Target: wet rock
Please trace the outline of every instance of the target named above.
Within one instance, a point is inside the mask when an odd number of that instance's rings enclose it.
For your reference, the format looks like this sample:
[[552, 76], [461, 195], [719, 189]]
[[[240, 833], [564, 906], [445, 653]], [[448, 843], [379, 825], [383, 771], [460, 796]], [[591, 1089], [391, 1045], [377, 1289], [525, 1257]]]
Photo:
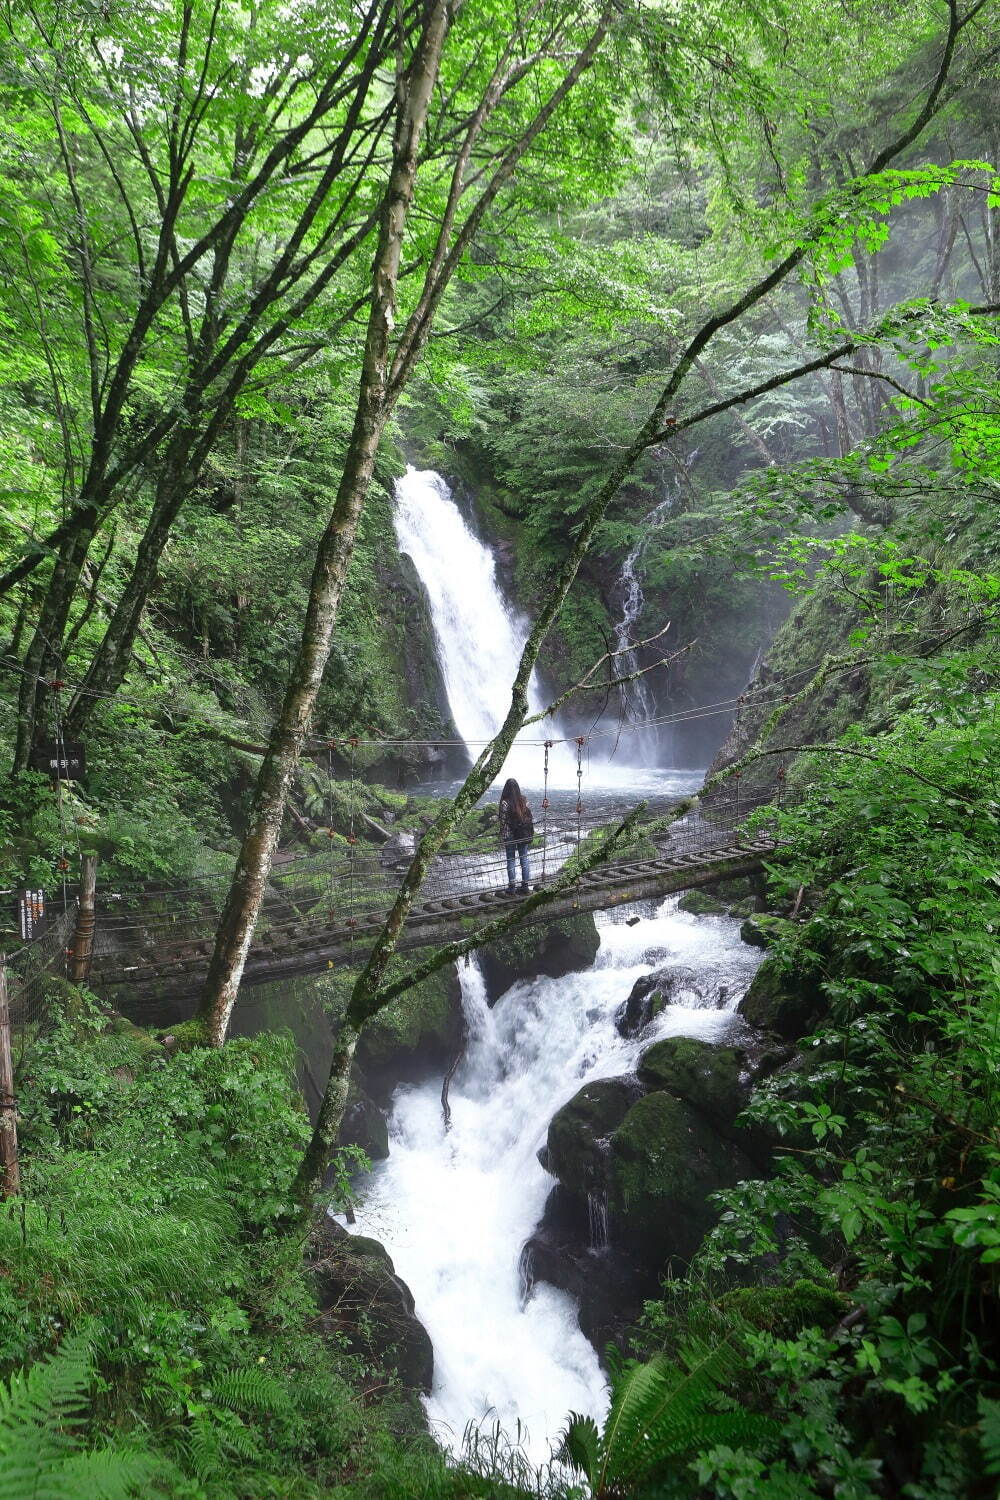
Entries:
[[826, 1010], [826, 1003], [812, 977], [806, 973], [794, 971], [774, 958], [766, 958], [759, 966], [748, 990], [738, 1006], [738, 1012], [749, 1024], [760, 1030], [772, 1032], [786, 1040], [795, 1040], [808, 1034], [821, 1022]]
[[320, 1312], [318, 1321], [321, 1332], [338, 1343], [345, 1337], [351, 1349], [379, 1368], [394, 1371], [403, 1387], [426, 1393], [431, 1389], [433, 1374], [433, 1350], [429, 1334], [414, 1314], [414, 1300], [406, 1284], [396, 1275], [391, 1258], [379, 1242], [360, 1236], [351, 1236], [325, 1214], [314, 1226], [307, 1249], [307, 1265], [311, 1273]]
[[491, 1005], [519, 979], [530, 979], [540, 975], [558, 978], [566, 974], [591, 968], [601, 943], [593, 915], [588, 913], [568, 917], [513, 933], [480, 948], [479, 958], [486, 985], [488, 1001]]
[[464, 1028], [460, 985], [453, 968], [441, 970], [402, 995], [377, 1015], [365, 1028], [358, 1045], [357, 1058], [364, 1075], [366, 1092], [378, 1105], [386, 1107], [398, 1083], [420, 1081], [435, 1073], [444, 1074], [462, 1043]]
[[666, 1091], [647, 1095], [635, 1104], [611, 1138], [609, 1168], [612, 1245], [617, 1241], [648, 1263], [663, 1265], [674, 1260], [688, 1262], [719, 1215], [710, 1195], [756, 1173], [752, 1163], [738, 1145], [722, 1136], [706, 1116]]
[[388, 1127], [385, 1114], [371, 1098], [353, 1080], [338, 1139], [341, 1145], [354, 1145], [360, 1147], [373, 1162], [387, 1158], [389, 1154]]
[[558, 1186], [551, 1192], [542, 1220], [522, 1249], [520, 1267], [523, 1297], [531, 1297], [537, 1282], [549, 1283], [569, 1293], [577, 1302], [580, 1327], [602, 1357], [607, 1346], [624, 1347], [646, 1299], [656, 1296], [660, 1278], [638, 1258], [617, 1247], [594, 1246], [587, 1237], [586, 1227], [572, 1214], [566, 1215], [563, 1190]]
[[748, 916], [743, 922], [740, 929], [741, 939], [748, 945], [766, 949], [795, 929], [793, 924], [787, 919], [772, 913], [761, 913]]
[[691, 1037], [671, 1037], [658, 1042], [642, 1054], [637, 1069], [638, 1080], [649, 1090], [665, 1090], [726, 1127], [730, 1127], [747, 1102], [750, 1094], [749, 1062], [746, 1052], [739, 1048], [717, 1045]]
[[628, 997], [616, 1014], [615, 1025], [620, 1035], [627, 1038], [637, 1037], [666, 1005], [679, 1002], [700, 1005], [704, 998], [695, 974], [689, 967], [665, 966], [637, 980]]
[[728, 909], [726, 902], [700, 889], [692, 889], [684, 894], [678, 902], [678, 910], [695, 915], [712, 915], [725, 913]]
[[585, 1207], [589, 1194], [606, 1194], [609, 1182], [608, 1171], [609, 1139], [641, 1094], [640, 1084], [633, 1076], [596, 1081], [586, 1085], [553, 1117], [548, 1130], [545, 1165], [580, 1206]]

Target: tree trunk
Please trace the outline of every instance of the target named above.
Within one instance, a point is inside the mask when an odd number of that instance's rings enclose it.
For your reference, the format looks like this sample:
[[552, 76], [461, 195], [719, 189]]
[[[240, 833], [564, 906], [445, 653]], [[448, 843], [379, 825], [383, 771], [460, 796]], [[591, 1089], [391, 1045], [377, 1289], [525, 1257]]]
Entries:
[[403, 237], [416, 180], [418, 150], [451, 17], [445, 0], [431, 0], [411, 68], [397, 81], [398, 111], [393, 147], [393, 164], [383, 204], [379, 238], [372, 274], [372, 299], [355, 421], [332, 514], [317, 553], [300, 648], [258, 778], [250, 821], [221, 919], [198, 1014], [211, 1045], [222, 1045], [236, 998], [280, 832], [286, 796], [308, 730], [325, 667], [357, 529], [389, 411], [387, 384], [391, 335]]

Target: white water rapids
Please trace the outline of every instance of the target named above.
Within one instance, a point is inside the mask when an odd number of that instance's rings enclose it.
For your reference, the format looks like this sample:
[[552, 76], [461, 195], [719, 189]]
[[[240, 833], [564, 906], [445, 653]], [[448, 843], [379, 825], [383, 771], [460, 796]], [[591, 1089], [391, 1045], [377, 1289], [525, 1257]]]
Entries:
[[[435, 1376], [427, 1411], [439, 1440], [457, 1452], [467, 1423], [498, 1422], [539, 1464], [546, 1461], [570, 1410], [602, 1416], [608, 1393], [596, 1352], [579, 1328], [574, 1300], [552, 1286], [538, 1282], [523, 1303], [519, 1265], [522, 1246], [540, 1220], [553, 1180], [536, 1159], [553, 1115], [589, 1080], [631, 1072], [645, 1046], [674, 1033], [716, 1039], [738, 1025], [732, 1010], [761, 955], [740, 942], [735, 920], [687, 916], [670, 899], [631, 926], [598, 917], [602, 946], [590, 971], [517, 983], [489, 1010], [479, 969], [474, 963], [459, 969], [469, 1043], [450, 1088], [451, 1130], [444, 1129], [440, 1077], [396, 1091], [390, 1121], [390, 1155], [361, 1186], [354, 1229], [380, 1239], [415, 1297], [416, 1312], [434, 1342]], [[426, 587], [451, 711], [457, 727], [471, 743], [489, 739], [505, 712], [526, 629], [499, 591], [492, 554], [470, 531], [439, 475], [411, 470], [397, 483], [395, 518], [401, 550], [409, 554]], [[666, 962], [685, 965], [697, 971], [705, 1004], [666, 1007], [640, 1042], [622, 1040], [614, 1026], [615, 1013], [639, 977]], [[607, 808], [653, 792], [664, 798], [698, 784], [696, 774], [605, 764], [589, 767], [583, 794]], [[513, 752], [517, 773], [528, 787], [540, 786], [540, 747], [525, 742]], [[567, 753], [552, 778], [569, 786], [576, 760]], [[530, 697], [536, 711], [543, 702], [534, 678]], [[724, 985], [727, 997], [721, 1009], [716, 998]], [[544, 738], [537, 725], [524, 738]]]
[[726, 986], [731, 1007], [747, 984], [760, 955], [740, 942], [735, 921], [720, 917], [696, 918], [676, 911], [676, 898], [669, 898], [655, 915], [630, 927], [600, 920], [601, 946], [595, 966], [587, 972], [517, 983], [488, 1011], [480, 973], [474, 965], [460, 970], [469, 1038], [466, 1055], [450, 1087], [451, 1131], [444, 1131], [440, 1078], [396, 1092], [390, 1125], [390, 1155], [361, 1190], [355, 1229], [383, 1242], [415, 1297], [416, 1311], [435, 1345], [434, 1388], [426, 1404], [433, 1429], [444, 1445], [458, 1450], [467, 1422], [499, 1423], [512, 1436], [520, 1422], [527, 1452], [535, 1462], [545, 1462], [570, 1410], [603, 1415], [607, 1387], [594, 1349], [579, 1329], [573, 1299], [541, 1282], [522, 1306], [519, 1253], [541, 1216], [553, 1179], [536, 1160], [552, 1115], [588, 1081], [630, 1072], [643, 1049], [662, 1036], [681, 1034], [716, 1040], [738, 1024], [731, 1008], [669, 1006], [640, 1042], [623, 1040], [614, 1028], [615, 1013], [639, 976], [668, 961], [694, 967], [707, 998]]

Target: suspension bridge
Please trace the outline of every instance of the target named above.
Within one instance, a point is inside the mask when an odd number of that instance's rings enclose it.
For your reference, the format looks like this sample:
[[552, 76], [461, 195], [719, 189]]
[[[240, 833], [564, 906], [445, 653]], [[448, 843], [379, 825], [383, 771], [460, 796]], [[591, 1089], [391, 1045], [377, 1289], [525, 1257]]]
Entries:
[[[493, 834], [478, 833], [452, 839], [433, 861], [426, 880], [408, 914], [397, 946], [401, 953], [461, 940], [499, 915], [525, 906], [519, 927], [660, 900], [676, 892], [754, 873], [776, 845], [773, 827], [744, 828], [753, 806], [736, 797], [691, 811], [665, 826], [653, 820], [629, 847], [614, 854], [539, 905], [508, 889], [506, 859]], [[47, 975], [62, 971], [78, 979], [85, 967], [89, 986], [100, 996], [133, 1012], [145, 1002], [194, 1000], [204, 980], [231, 872], [166, 884], [103, 884], [84, 913], [78, 897], [68, 897], [50, 930], [14, 958], [12, 996], [22, 1014], [31, 1009], [31, 996]], [[362, 963], [397, 895], [410, 856], [392, 840], [389, 847], [356, 843], [275, 863], [246, 965], [244, 983], [252, 986]], [[565, 817], [547, 816], [531, 850], [533, 889], [545, 891], [597, 835], [615, 825], [607, 814], [583, 816], [580, 801]], [[85, 966], [77, 949], [83, 920], [87, 950]]]

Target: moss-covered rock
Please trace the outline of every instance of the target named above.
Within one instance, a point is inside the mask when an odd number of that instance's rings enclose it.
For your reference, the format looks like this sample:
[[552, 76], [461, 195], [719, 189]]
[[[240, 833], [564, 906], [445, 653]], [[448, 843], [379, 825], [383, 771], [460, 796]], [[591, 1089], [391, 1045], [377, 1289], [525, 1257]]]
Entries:
[[700, 889], [693, 889], [683, 894], [678, 903], [678, 910], [694, 915], [714, 915], [726, 913], [729, 907], [725, 901]]
[[546, 1166], [578, 1203], [585, 1203], [589, 1195], [606, 1193], [609, 1141], [612, 1133], [623, 1120], [639, 1096], [640, 1088], [634, 1077], [625, 1077], [597, 1081], [586, 1085], [555, 1115], [550, 1124], [543, 1158]]
[[584, 913], [513, 932], [479, 949], [479, 957], [490, 1003], [495, 1002], [515, 981], [543, 975], [556, 978], [591, 967], [601, 944], [593, 914]]
[[460, 985], [453, 969], [449, 967], [438, 972], [398, 997], [367, 1025], [358, 1044], [357, 1057], [371, 1093], [376, 1100], [387, 1098], [397, 1082], [420, 1077], [433, 1070], [447, 1068], [461, 1042], [463, 1026]]
[[723, 1295], [718, 1304], [725, 1315], [734, 1315], [758, 1329], [784, 1339], [794, 1338], [807, 1326], [816, 1326], [827, 1329], [845, 1314], [849, 1306], [848, 1299], [834, 1290], [807, 1279], [800, 1279], [791, 1286], [738, 1288]]
[[748, 945], [766, 949], [794, 931], [794, 924], [784, 917], [771, 913], [760, 913], [747, 916], [740, 928], [741, 939]]
[[744, 1081], [748, 1065], [747, 1055], [740, 1048], [720, 1046], [691, 1037], [670, 1037], [657, 1043], [641, 1055], [637, 1071], [638, 1080], [650, 1090], [666, 1090], [722, 1124], [731, 1125], [749, 1098], [749, 1080]]
[[352, 1075], [350, 1090], [339, 1135], [339, 1144], [359, 1146], [372, 1162], [386, 1159], [389, 1154], [388, 1126], [385, 1114], [361, 1087], [356, 1076]]
[[610, 1145], [610, 1198], [612, 1238], [619, 1237], [630, 1247], [661, 1263], [674, 1258], [689, 1260], [718, 1216], [709, 1200], [712, 1194], [754, 1173], [751, 1164], [737, 1146], [720, 1136], [707, 1117], [667, 1092], [655, 1092], [637, 1101], [612, 1135]]
[[788, 1040], [794, 1040], [811, 1032], [821, 1020], [825, 1011], [825, 1003], [817, 985], [809, 975], [795, 972], [775, 958], [766, 958], [758, 968], [747, 992], [738, 1007], [739, 1014], [751, 1025], [761, 1030], [770, 1031]]

